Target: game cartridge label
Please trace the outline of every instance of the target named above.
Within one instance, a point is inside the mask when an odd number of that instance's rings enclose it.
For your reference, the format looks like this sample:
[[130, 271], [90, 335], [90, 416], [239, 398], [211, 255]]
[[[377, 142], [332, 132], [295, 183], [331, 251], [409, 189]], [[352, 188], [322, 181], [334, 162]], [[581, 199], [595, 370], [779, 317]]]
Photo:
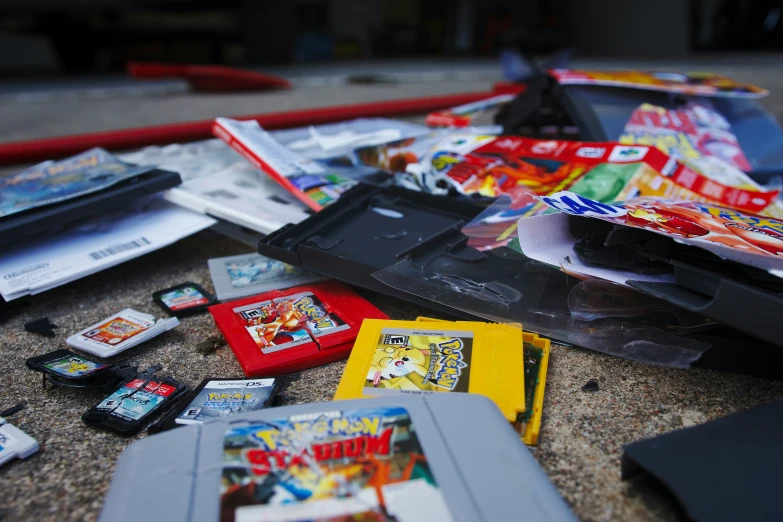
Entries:
[[141, 379], [135, 379], [117, 390], [98, 404], [95, 409], [100, 412], [107, 412], [113, 416], [129, 422], [140, 419], [151, 412], [176, 391], [176, 387], [163, 383]]
[[349, 325], [334, 313], [330, 313], [317, 296], [310, 292], [301, 293], [243, 306], [234, 309], [243, 322], [246, 329], [263, 353], [269, 353], [311, 342], [313, 337], [318, 337], [349, 329]]
[[381, 332], [367, 372], [362, 395], [371, 396], [402, 394], [426, 394], [438, 392], [467, 392], [470, 378], [470, 370], [473, 342], [473, 332], [468, 331], [404, 328], [384, 328]]
[[89, 375], [106, 367], [107, 365], [93, 362], [74, 354], [61, 357], [54, 360], [41, 363], [44, 367], [51, 370], [56, 373], [67, 377], [74, 378], [83, 377]]
[[271, 394], [275, 379], [248, 379], [246, 380], [210, 380], [198, 394], [176, 418], [174, 423], [181, 424], [195, 424], [236, 413], [258, 410], [264, 407]]
[[449, 522], [453, 519], [418, 438], [415, 426], [407, 410], [401, 407], [380, 407], [306, 414], [228, 430], [224, 436], [223, 471], [220, 487], [221, 501], [221, 519], [239, 522], [297, 520], [394, 520], [398, 522]]
[[183, 286], [161, 294], [159, 298], [170, 310], [174, 311], [181, 310], [203, 305], [207, 304], [211, 301], [206, 297], [196, 288], [192, 286]]
[[114, 346], [131, 338], [145, 331], [155, 324], [151, 322], [138, 322], [132, 321], [124, 317], [115, 317], [97, 326], [93, 329], [83, 333], [80, 336], [102, 344]]
[[261, 256], [258, 256], [251, 259], [247, 259], [240, 261], [225, 261], [225, 269], [228, 275], [231, 287], [238, 289], [258, 285], [275, 281], [282, 281], [302, 276], [309, 275], [309, 272], [297, 267]]

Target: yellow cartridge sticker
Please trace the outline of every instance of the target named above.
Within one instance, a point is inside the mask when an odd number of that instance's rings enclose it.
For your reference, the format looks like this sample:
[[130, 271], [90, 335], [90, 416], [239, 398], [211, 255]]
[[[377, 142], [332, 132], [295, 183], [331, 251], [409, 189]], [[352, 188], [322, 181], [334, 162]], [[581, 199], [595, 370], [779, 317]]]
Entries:
[[360, 330], [334, 398], [349, 399], [410, 394], [423, 395], [448, 392], [481, 394], [492, 399], [510, 422], [517, 424], [518, 418], [525, 410], [524, 368], [521, 329], [511, 325], [465, 321], [423, 322], [365, 319]]
[[473, 342], [473, 331], [444, 330], [421, 328], [384, 328], [381, 332], [369, 365], [364, 386], [364, 395], [372, 396], [405, 393], [417, 394], [455, 391], [468, 393]]

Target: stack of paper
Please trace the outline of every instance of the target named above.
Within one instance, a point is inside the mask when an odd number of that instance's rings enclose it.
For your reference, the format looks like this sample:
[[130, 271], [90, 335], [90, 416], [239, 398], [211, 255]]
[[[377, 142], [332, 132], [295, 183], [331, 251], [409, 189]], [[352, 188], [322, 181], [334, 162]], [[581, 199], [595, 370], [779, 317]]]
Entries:
[[174, 144], [163, 147], [148, 147], [139, 151], [123, 155], [123, 160], [143, 165], [153, 165], [180, 173], [184, 183], [165, 192], [166, 199], [183, 207], [224, 220], [230, 223], [264, 234], [268, 234], [289, 223], [297, 223], [308, 216], [305, 205], [261, 171], [247, 162], [224, 142], [216, 139], [186, 144]]
[[168, 190], [164, 195], [167, 200], [192, 210], [213, 216], [264, 234], [268, 234], [289, 223], [297, 223], [308, 217], [305, 206], [271, 179], [265, 176], [250, 164], [240, 161], [210, 175], [186, 181], [182, 186]]

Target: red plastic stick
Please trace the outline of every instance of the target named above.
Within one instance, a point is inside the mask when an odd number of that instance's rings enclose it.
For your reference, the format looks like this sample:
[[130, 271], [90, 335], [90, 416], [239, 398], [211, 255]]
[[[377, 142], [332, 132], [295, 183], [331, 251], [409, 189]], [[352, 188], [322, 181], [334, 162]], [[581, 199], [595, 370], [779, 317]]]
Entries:
[[178, 77], [186, 80], [194, 91], [203, 92], [220, 92], [253, 91], [276, 89], [286, 89], [291, 87], [290, 82], [283, 78], [263, 73], [231, 67], [207, 65], [175, 64], [152, 62], [127, 62], [126, 67], [129, 74], [135, 78], [151, 78]]
[[[198, 121], [49, 138], [0, 144], [0, 165], [9, 165], [55, 159], [72, 155], [94, 147], [102, 147], [109, 150], [118, 150], [138, 148], [146, 146], [192, 141], [210, 138], [213, 119]], [[390, 117], [429, 112], [484, 99], [495, 95], [493, 91], [456, 94], [326, 107], [255, 115], [232, 117], [241, 120], [255, 119], [266, 129], [279, 129], [328, 123], [363, 117]]]

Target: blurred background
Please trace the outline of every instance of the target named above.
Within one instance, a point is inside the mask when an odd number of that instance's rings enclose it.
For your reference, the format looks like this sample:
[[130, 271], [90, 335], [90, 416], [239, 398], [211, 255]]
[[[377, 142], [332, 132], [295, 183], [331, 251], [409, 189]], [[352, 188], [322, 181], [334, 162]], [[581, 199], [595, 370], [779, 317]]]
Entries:
[[[761, 101], [774, 115], [783, 114], [783, 80], [778, 73], [783, 49], [783, 0], [219, 0], [0, 0], [0, 141], [5, 142], [98, 131], [326, 106], [492, 90], [494, 82], [527, 77], [518, 67], [520, 55], [551, 67], [715, 72], [770, 89], [773, 94]], [[165, 75], [149, 71], [162, 63], [231, 67], [207, 73], [232, 86], [218, 90], [193, 83], [210, 82], [164, 67]], [[286, 79], [293, 89], [266, 91], [264, 85], [243, 89], [233, 87], [232, 75], [249, 71]], [[132, 64], [144, 64], [144, 75]]]
[[596, 0], [227, 0], [1, 0], [0, 5], [0, 73], [4, 78], [120, 72], [128, 60], [255, 66], [385, 59], [451, 57], [496, 57], [504, 46], [523, 45], [531, 53], [546, 53], [568, 46], [579, 56], [635, 58], [682, 57], [694, 53], [739, 52], [766, 53], [783, 50], [783, 0], [658, 0], [654, 1]]

